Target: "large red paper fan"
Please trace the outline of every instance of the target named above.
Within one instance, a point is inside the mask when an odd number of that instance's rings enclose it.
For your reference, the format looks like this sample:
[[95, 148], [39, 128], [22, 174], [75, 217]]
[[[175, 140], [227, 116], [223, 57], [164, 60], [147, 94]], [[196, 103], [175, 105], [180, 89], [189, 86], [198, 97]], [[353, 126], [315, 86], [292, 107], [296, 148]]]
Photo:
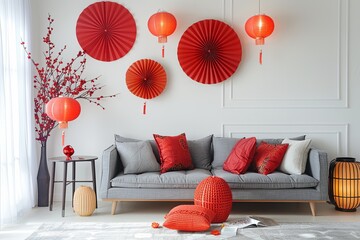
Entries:
[[136, 37], [136, 26], [135, 21], [131, 13], [126, 8], [119, 4], [114, 2], [102, 1], [104, 2], [97, 2], [88, 6], [88, 7], [84, 9], [77, 20], [76, 31], [77, 38], [80, 45], [85, 52], [92, 57], [98, 60], [105, 61], [113, 61], [122, 57], [128, 53], [134, 44]]
[[188, 28], [181, 37], [178, 47], [178, 60], [183, 70], [191, 79], [204, 84], [214, 84], [219, 83], [229, 78], [236, 70], [241, 60], [242, 54], [242, 49], [240, 40], [237, 34], [230, 26], [223, 22], [212, 19], [207, 19], [195, 23]]
[[126, 73], [126, 83], [128, 88], [130, 92], [139, 97], [146, 99], [151, 99], [160, 95], [163, 91], [166, 85], [167, 81], [166, 73], [162, 65], [155, 61], [150, 59], [142, 59], [133, 63], [128, 69]]

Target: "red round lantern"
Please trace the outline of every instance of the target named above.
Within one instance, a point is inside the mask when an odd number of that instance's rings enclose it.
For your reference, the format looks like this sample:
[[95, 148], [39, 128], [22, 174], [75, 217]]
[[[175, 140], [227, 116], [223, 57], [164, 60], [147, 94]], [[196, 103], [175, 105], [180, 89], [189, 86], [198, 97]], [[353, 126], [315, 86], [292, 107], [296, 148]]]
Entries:
[[[257, 45], [264, 45], [265, 41], [265, 38], [272, 34], [272, 33], [274, 29], [274, 22], [271, 17], [268, 16], [264, 14], [258, 14], [248, 19], [245, 24], [245, 29], [247, 33], [250, 37], [255, 39], [256, 46]], [[262, 64], [262, 51], [260, 48], [259, 59], [260, 64]]]
[[[167, 36], [171, 35], [175, 30], [176, 28], [177, 22], [175, 17], [171, 14], [163, 11], [164, 12], [158, 12], [154, 14], [149, 18], [148, 23], [148, 27], [151, 33], [156, 36], [158, 37], [158, 42], [161, 43], [166, 43], [167, 41]], [[164, 45], [162, 48], [162, 57], [164, 57]]]
[[59, 123], [59, 127], [62, 128], [67, 128], [68, 126], [68, 121], [72, 121], [78, 117], [81, 111], [81, 107], [78, 101], [72, 98], [68, 97], [58, 97], [50, 100], [46, 105], [46, 113], [52, 120], [60, 122]]
[[161, 43], [166, 43], [167, 41], [167, 36], [171, 35], [175, 30], [176, 28], [177, 23], [175, 17], [171, 14], [167, 12], [159, 12], [154, 14], [149, 18], [148, 23], [148, 27], [151, 33], [156, 36], [158, 37], [158, 42]]
[[271, 17], [268, 16], [264, 14], [260, 14], [254, 16], [247, 20], [245, 24], [245, 29], [247, 33], [250, 37], [255, 39], [256, 46], [257, 45], [263, 45], [265, 42], [265, 38], [272, 34], [272, 33], [274, 29], [274, 22]]

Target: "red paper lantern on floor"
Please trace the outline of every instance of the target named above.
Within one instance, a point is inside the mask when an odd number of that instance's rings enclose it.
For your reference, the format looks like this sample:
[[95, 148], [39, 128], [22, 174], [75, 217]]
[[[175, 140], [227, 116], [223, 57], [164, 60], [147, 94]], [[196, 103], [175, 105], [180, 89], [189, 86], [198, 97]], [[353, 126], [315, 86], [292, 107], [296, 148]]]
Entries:
[[[171, 35], [175, 30], [176, 28], [177, 22], [175, 17], [171, 14], [167, 12], [161, 11], [163, 12], [158, 12], [154, 14], [149, 18], [148, 23], [148, 27], [151, 33], [156, 36], [158, 37], [158, 42], [161, 43], [166, 43], [167, 41], [167, 36]], [[162, 48], [162, 57], [164, 57], [164, 45]]]
[[[264, 45], [265, 41], [265, 38], [271, 35], [274, 29], [274, 22], [271, 17], [268, 16], [264, 14], [258, 14], [248, 19], [245, 24], [245, 28], [246, 32], [250, 37], [255, 39], [256, 46], [257, 45]], [[260, 54], [259, 59], [261, 65], [262, 63], [262, 50], [260, 50]]]
[[196, 188], [194, 194], [194, 204], [213, 210], [216, 214], [212, 222], [213, 223], [221, 223], [226, 221], [231, 211], [232, 205], [232, 194], [231, 190], [229, 186], [225, 180], [219, 177], [214, 176], [210, 176], [201, 181]]
[[[72, 98], [68, 97], [58, 97], [51, 99], [46, 105], [46, 113], [52, 120], [60, 122], [59, 123], [59, 128], [64, 129], [68, 127], [68, 121], [72, 121], [78, 117], [81, 111], [81, 107], [78, 101]], [[64, 145], [64, 130], [62, 133], [62, 145]]]

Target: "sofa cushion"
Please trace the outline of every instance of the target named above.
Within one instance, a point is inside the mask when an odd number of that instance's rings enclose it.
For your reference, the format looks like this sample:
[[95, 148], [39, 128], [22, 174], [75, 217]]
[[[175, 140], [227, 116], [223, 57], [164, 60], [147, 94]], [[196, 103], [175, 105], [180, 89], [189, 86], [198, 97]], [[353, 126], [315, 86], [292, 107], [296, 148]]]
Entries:
[[208, 209], [201, 206], [193, 205], [179, 205], [170, 210], [170, 211], [165, 217], [165, 221], [163, 224], [163, 226], [173, 230], [188, 231], [194, 232], [201, 231], [205, 231], [209, 229], [212, 221], [215, 215], [214, 211]]
[[211, 176], [211, 172], [207, 170], [201, 169], [195, 169], [191, 170], [177, 171], [172, 171], [161, 174], [158, 172], [150, 172], [139, 174], [125, 174], [121, 173], [114, 178], [110, 181], [112, 187], [118, 187], [141, 188], [168, 188], [172, 189], [181, 188], [186, 188], [195, 189], [198, 184], [204, 179], [209, 176]]
[[298, 188], [307, 188], [316, 187], [320, 181], [310, 176], [305, 174], [299, 175], [291, 175], [280, 172], [277, 171], [267, 175], [260, 174], [255, 172], [248, 172], [239, 175], [228, 172], [222, 169], [213, 169], [212, 172], [213, 175], [223, 178], [229, 185], [233, 189], [275, 189]]
[[239, 140], [236, 144], [224, 163], [223, 168], [224, 170], [237, 174], [245, 173], [248, 169], [253, 159], [255, 153], [256, 147], [256, 138], [254, 137], [250, 137], [252, 138], [247, 138]]
[[290, 174], [301, 174], [305, 172], [305, 170], [308, 154], [309, 148], [311, 141], [311, 139], [309, 139], [301, 141], [292, 140], [288, 139], [283, 139], [285, 140], [281, 143], [288, 143], [289, 145], [281, 164], [279, 168], [281, 171]]
[[[141, 140], [130, 138], [124, 137], [120, 135], [116, 134], [114, 134], [115, 142], [115, 146], [116, 144], [116, 142], [132, 142], [143, 141]], [[152, 149], [157, 161], [160, 163], [160, 158], [156, 142], [154, 141], [156, 140], [149, 140]]]
[[214, 137], [213, 140], [213, 149], [214, 153], [213, 156], [214, 156], [212, 164], [212, 168], [223, 168], [223, 165], [225, 161], [234, 147], [236, 143], [241, 139], [239, 138], [234, 138], [218, 137]]
[[160, 170], [160, 166], [155, 157], [151, 147], [149, 141], [139, 141], [137, 142], [116, 142], [116, 147], [120, 157], [122, 164], [124, 168], [124, 173], [127, 174], [137, 173], [150, 172], [155, 171], [155, 172]]
[[187, 170], [194, 168], [191, 157], [186, 137], [185, 133], [175, 136], [165, 136], [154, 134], [153, 135], [158, 147], [160, 155], [160, 159], [161, 163], [160, 172], [163, 173], [170, 171]]
[[212, 161], [211, 148], [212, 140], [213, 136], [209, 134], [209, 136], [200, 139], [194, 140], [189, 140], [187, 141], [194, 167], [196, 168], [200, 168], [210, 170], [211, 168], [211, 159]]
[[[284, 139], [285, 138], [270, 138], [266, 139], [257, 139], [257, 144], [258, 146], [261, 142], [265, 142], [269, 144], [281, 144]], [[300, 136], [289, 138], [291, 140], [305, 140], [306, 136], [307, 135], [300, 135]]]
[[288, 147], [289, 144], [269, 144], [265, 142], [261, 142], [259, 146], [257, 147], [252, 165], [255, 170], [259, 173], [267, 175], [267, 174], [271, 173], [277, 169], [279, 167]]

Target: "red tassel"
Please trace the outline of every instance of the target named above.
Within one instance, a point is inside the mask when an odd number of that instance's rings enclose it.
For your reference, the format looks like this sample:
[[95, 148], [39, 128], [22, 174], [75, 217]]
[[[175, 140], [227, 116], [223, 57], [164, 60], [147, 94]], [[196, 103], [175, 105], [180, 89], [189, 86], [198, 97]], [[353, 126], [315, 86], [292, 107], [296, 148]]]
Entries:
[[162, 47], [162, 58], [164, 58], [164, 51], [165, 53], [164, 44]]
[[62, 131], [62, 146], [64, 146], [65, 138], [65, 131]]
[[146, 102], [144, 102], [143, 109], [143, 113], [145, 116], [146, 112]]
[[262, 64], [262, 50], [260, 50], [259, 57], [259, 63]]

